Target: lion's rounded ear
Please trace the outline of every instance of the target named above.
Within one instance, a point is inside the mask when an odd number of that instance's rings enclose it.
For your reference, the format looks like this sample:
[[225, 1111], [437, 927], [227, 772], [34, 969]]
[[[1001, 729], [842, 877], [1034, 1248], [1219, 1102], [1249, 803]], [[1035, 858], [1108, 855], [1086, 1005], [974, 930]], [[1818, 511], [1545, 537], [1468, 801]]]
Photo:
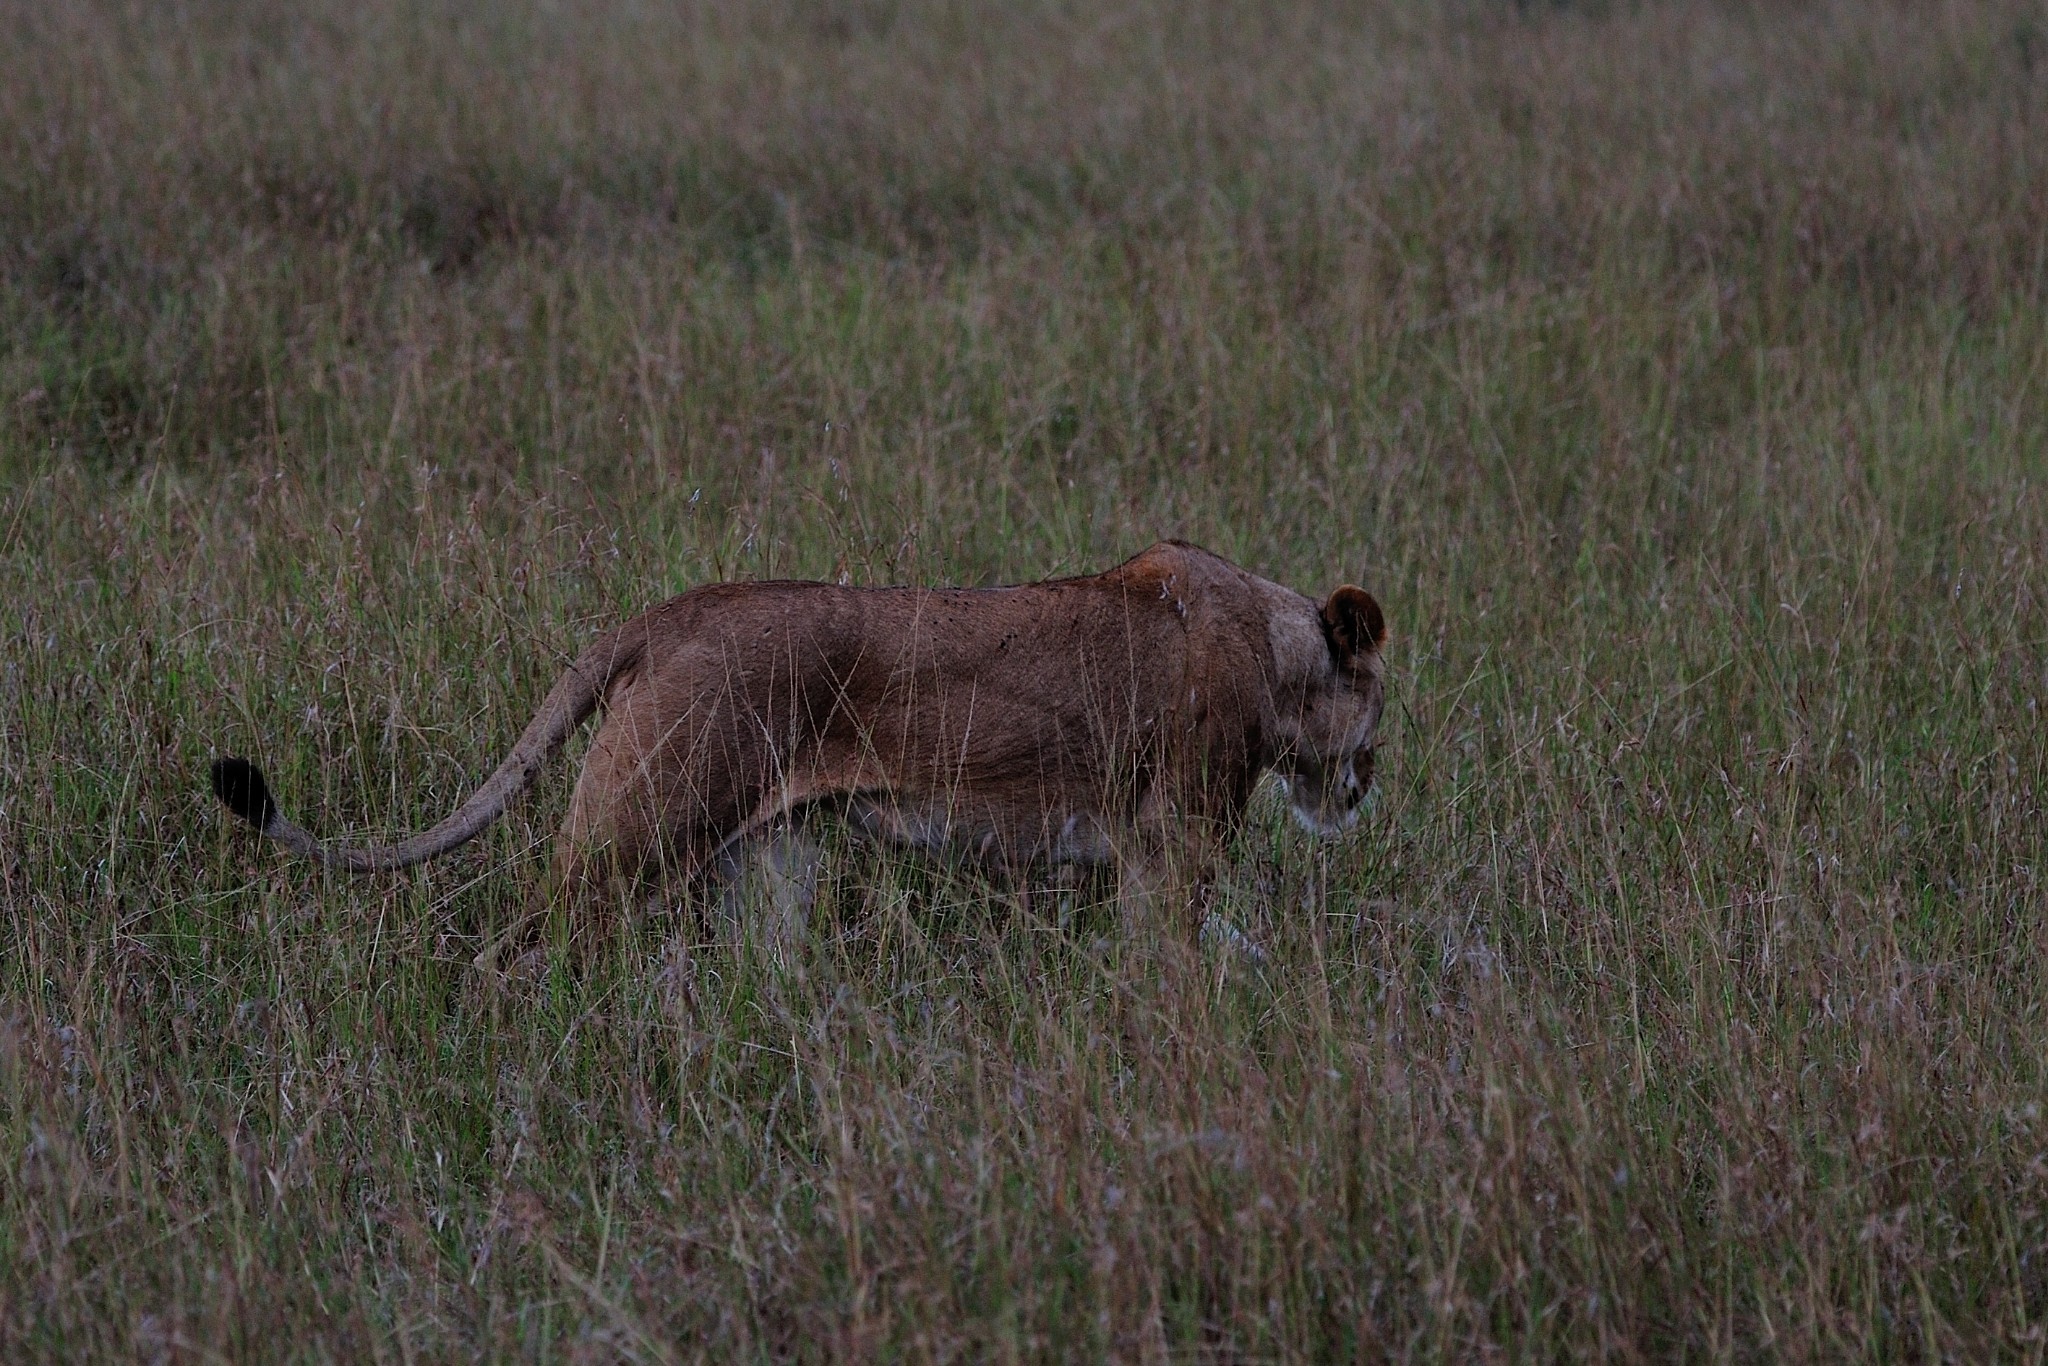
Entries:
[[1340, 665], [1348, 665], [1359, 653], [1378, 650], [1386, 638], [1386, 625], [1380, 606], [1370, 593], [1354, 585], [1345, 585], [1335, 590], [1323, 606], [1322, 617], [1333, 655]]

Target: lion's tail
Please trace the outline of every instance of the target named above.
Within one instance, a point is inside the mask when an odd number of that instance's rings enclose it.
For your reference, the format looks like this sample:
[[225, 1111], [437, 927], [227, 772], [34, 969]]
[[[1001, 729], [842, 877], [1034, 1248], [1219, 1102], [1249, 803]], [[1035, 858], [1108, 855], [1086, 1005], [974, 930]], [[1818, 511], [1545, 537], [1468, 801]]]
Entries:
[[524, 790], [544, 764], [595, 709], [616, 676], [642, 660], [648, 634], [635, 623], [612, 632], [591, 645], [557, 682], [508, 756], [476, 792], [452, 814], [424, 832], [393, 844], [367, 847], [323, 846], [311, 833], [281, 814], [259, 767], [243, 758], [222, 758], [211, 766], [213, 792], [233, 811], [266, 836], [324, 864], [358, 872], [400, 868], [432, 859], [475, 837], [501, 815], [512, 798]]

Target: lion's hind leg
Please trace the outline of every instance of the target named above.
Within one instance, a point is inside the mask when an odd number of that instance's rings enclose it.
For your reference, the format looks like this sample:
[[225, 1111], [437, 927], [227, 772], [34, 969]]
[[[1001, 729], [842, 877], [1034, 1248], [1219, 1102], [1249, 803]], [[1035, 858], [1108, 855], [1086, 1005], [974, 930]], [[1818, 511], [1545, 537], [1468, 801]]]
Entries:
[[827, 850], [812, 821], [801, 811], [729, 840], [716, 854], [709, 871], [716, 884], [712, 908], [722, 937], [735, 944], [751, 939], [779, 956], [808, 936], [827, 862]]
[[615, 689], [606, 716], [584, 759], [557, 842], [553, 900], [566, 912], [571, 942], [608, 940], [624, 908], [652, 901], [667, 906], [682, 902], [719, 845], [717, 820], [722, 808], [704, 798], [707, 782], [687, 761], [690, 749], [672, 725], [664, 725], [641, 680], [634, 679]]

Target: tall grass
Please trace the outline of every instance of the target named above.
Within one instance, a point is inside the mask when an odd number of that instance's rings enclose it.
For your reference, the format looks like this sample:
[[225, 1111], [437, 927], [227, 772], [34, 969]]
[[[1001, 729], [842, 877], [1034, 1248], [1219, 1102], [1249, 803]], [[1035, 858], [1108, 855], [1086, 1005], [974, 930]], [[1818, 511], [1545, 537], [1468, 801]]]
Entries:
[[[0, 1356], [31, 1358], [1278, 1358], [2040, 1356], [2048, 1304], [2048, 909], [2043, 884], [2048, 508], [2048, 20], [2033, 3], [1274, 6], [867, 0], [753, 5], [81, 4], [0, 11], [0, 862]], [[769, 575], [977, 584], [1098, 568], [1164, 535], [1184, 535], [1307, 591], [1360, 580], [1390, 608], [1395, 691], [1376, 816], [1343, 842], [1310, 846], [1264, 805], [1238, 848], [1224, 905], [1270, 955], [1258, 968], [1079, 899], [1058, 910], [909, 859], [844, 849], [805, 933], [775, 936], [684, 913], [636, 918], [600, 961], [499, 978], [470, 959], [539, 898], [575, 755], [487, 839], [420, 873], [350, 882], [292, 863], [233, 828], [204, 789], [211, 755], [253, 753], [316, 830], [392, 833], [444, 814], [507, 747], [565, 659], [597, 628], [688, 584]]]

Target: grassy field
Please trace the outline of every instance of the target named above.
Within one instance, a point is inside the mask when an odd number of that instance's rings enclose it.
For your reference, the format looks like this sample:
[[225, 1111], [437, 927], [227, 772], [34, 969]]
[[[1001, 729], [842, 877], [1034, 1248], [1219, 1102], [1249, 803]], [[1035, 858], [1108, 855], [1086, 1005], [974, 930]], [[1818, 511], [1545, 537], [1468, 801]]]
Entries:
[[[1196, 4], [965, 0], [467, 6], [426, 1], [3, 4], [0, 123], [0, 1358], [27, 1360], [925, 1359], [2022, 1358], [2048, 1352], [2048, 739], [2048, 14], [2035, 3]], [[502, 979], [471, 967], [484, 940], [540, 897], [577, 749], [487, 838], [422, 872], [350, 882], [295, 863], [231, 824], [205, 789], [210, 757], [258, 756], [294, 813], [325, 834], [409, 831], [445, 813], [505, 751], [561, 665], [599, 628], [686, 585], [773, 575], [972, 585], [1094, 569], [1173, 534], [1313, 593], [1356, 579], [1388, 606], [1394, 693], [1375, 815], [1343, 841], [1311, 846], [1266, 801], [1238, 847], [1224, 902], [1270, 957], [1258, 968], [1084, 903], [1054, 915], [945, 869], [848, 848], [806, 935], [734, 934], [689, 914], [631, 922], [598, 960]]]

